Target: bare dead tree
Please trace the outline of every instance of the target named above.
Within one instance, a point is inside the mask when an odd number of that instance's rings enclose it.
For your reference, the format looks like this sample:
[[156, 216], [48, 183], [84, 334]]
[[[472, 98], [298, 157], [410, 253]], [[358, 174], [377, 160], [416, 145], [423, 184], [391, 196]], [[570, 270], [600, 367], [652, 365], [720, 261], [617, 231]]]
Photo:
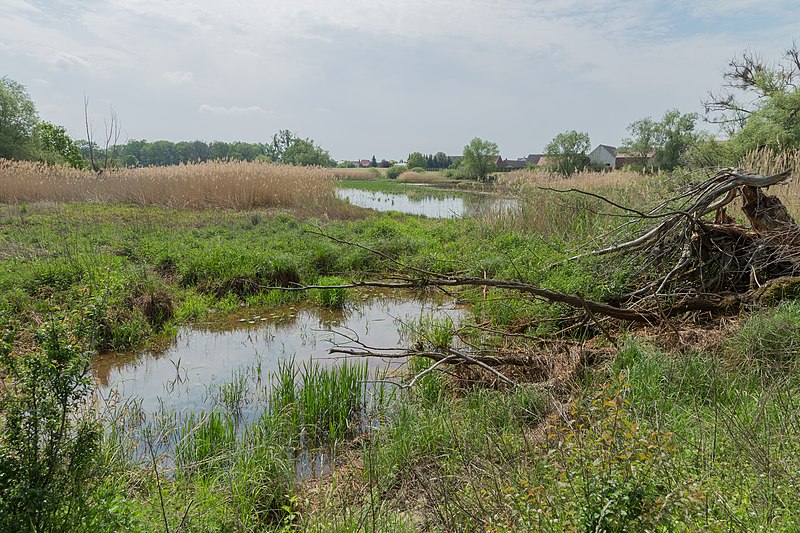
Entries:
[[108, 120], [104, 119], [105, 138], [104, 151], [104, 168], [108, 168], [113, 165], [117, 155], [117, 150], [118, 144], [121, 134], [121, 129], [119, 119], [112, 106], [110, 108], [110, 117]]
[[93, 130], [89, 116], [89, 101], [87, 96], [84, 96], [84, 107], [85, 123], [87, 139], [90, 156], [91, 169], [96, 173], [101, 173], [101, 170], [96, 163], [94, 150], [95, 144], [93, 138]]
[[113, 166], [117, 155], [118, 146], [121, 135], [121, 127], [119, 119], [112, 106], [110, 108], [110, 118], [104, 120], [104, 133], [103, 158], [102, 166], [99, 166], [95, 152], [97, 145], [94, 139], [94, 128], [89, 116], [89, 102], [88, 97], [84, 96], [84, 107], [85, 125], [90, 158], [90, 162], [92, 170], [99, 175], [105, 170]]

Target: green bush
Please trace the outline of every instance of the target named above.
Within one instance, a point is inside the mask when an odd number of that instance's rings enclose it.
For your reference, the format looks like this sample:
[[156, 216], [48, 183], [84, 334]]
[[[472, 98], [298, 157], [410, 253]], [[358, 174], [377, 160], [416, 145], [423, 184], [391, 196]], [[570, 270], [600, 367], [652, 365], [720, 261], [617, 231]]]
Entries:
[[407, 171], [407, 167], [404, 165], [397, 165], [390, 167], [386, 170], [385, 175], [388, 179], [395, 179], [400, 176], [403, 172]]
[[77, 531], [88, 515], [98, 511], [91, 508], [91, 482], [98, 462], [102, 431], [91, 407], [92, 380], [89, 376], [89, 354], [67, 340], [65, 328], [58, 322], [41, 327], [36, 336], [37, 350], [17, 354], [12, 347], [12, 331], [9, 325], [0, 326], [0, 374], [5, 375], [5, 388], [0, 396], [0, 531]]

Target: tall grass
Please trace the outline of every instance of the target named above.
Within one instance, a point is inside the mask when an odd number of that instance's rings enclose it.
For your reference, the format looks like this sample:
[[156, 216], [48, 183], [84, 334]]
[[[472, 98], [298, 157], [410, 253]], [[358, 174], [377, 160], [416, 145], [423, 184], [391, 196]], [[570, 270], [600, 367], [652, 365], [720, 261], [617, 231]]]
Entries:
[[497, 181], [498, 187], [507, 190], [517, 198], [516, 208], [484, 213], [484, 221], [493, 227], [535, 233], [547, 238], [562, 237], [568, 239], [582, 238], [588, 235], [604, 233], [618, 220], [608, 216], [607, 213], [619, 213], [619, 210], [595, 197], [574, 192], [556, 192], [579, 190], [602, 196], [623, 205], [640, 206], [650, 204], [672, 191], [679, 179], [662, 174], [650, 175], [628, 171], [602, 172], [581, 172], [568, 177], [537, 170], [526, 170], [502, 174]]
[[368, 180], [377, 178], [385, 175], [385, 169], [373, 167], [368, 167], [366, 168], [339, 168], [329, 169], [337, 179], [359, 180]]
[[264, 207], [307, 208], [317, 209], [336, 206], [333, 169], [312, 167], [298, 167], [257, 162], [210, 162], [164, 167], [130, 168], [108, 170], [99, 175], [86, 171], [37, 163], [0, 160], [0, 203], [20, 203], [44, 201], [63, 202], [79, 201], [125, 203], [143, 206], [153, 205], [188, 209], [211, 208], [248, 209]]

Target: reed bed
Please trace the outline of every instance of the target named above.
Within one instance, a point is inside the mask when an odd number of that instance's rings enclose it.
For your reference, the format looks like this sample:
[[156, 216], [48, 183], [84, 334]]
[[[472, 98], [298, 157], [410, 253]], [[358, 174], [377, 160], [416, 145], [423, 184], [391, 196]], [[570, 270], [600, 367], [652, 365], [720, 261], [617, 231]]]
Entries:
[[540, 170], [521, 170], [498, 175], [497, 182], [498, 186], [517, 190], [536, 187], [547, 187], [556, 189], [605, 190], [622, 190], [637, 186], [644, 180], [651, 177], [638, 172], [624, 170], [609, 172], [584, 171], [565, 177], [559, 174]]
[[337, 179], [360, 180], [372, 180], [385, 174], [385, 169], [381, 169], [376, 167], [362, 167], [360, 168], [337, 168], [329, 169]]
[[507, 190], [517, 199], [516, 208], [489, 212], [484, 215], [484, 221], [493, 226], [520, 231], [536, 233], [548, 238], [554, 237], [577, 238], [596, 232], [603, 233], [609, 224], [609, 218], [605, 214], [616, 209], [595, 197], [573, 192], [566, 193], [561, 191], [584, 191], [605, 197], [622, 205], [640, 206], [651, 204], [654, 200], [663, 197], [681, 183], [681, 178], [664, 174], [645, 174], [629, 171], [597, 172], [584, 171], [568, 177], [537, 170], [525, 170], [500, 175], [497, 179], [498, 188]]
[[127, 203], [142, 206], [151, 205], [185, 209], [219, 208], [232, 209], [248, 209], [273, 207], [326, 209], [337, 207], [333, 169], [314, 167], [298, 167], [257, 162], [228, 161], [224, 162], [207, 162], [165, 167], [129, 168], [108, 170], [99, 175], [91, 172], [37, 163], [0, 160], [0, 203], [65, 202]]

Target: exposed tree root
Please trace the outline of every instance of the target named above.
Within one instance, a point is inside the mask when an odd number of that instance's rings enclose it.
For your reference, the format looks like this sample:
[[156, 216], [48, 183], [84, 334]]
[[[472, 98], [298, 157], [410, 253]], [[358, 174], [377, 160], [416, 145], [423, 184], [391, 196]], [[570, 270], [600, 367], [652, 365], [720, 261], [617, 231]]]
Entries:
[[[581, 327], [591, 324], [598, 327], [610, 345], [616, 344], [604, 323], [609, 320], [653, 326], [669, 324], [669, 320], [691, 313], [730, 314], [745, 306], [800, 294], [800, 229], [778, 198], [764, 193], [763, 189], [787, 179], [789, 171], [766, 177], [724, 168], [711, 178], [664, 202], [647, 212], [625, 207], [595, 194], [591, 194], [626, 212], [629, 220], [621, 227], [641, 227], [639, 234], [621, 243], [570, 258], [574, 261], [591, 256], [614, 254], [620, 261], [633, 260], [639, 263], [644, 281], [628, 293], [601, 302], [516, 281], [437, 273], [406, 265], [391, 256], [358, 243], [346, 243], [374, 253], [393, 263], [401, 273], [387, 281], [360, 281], [334, 286], [297, 286], [280, 290], [328, 289], [357, 287], [420, 288], [482, 287], [512, 291], [548, 302], [569, 305], [584, 317]], [[358, 357], [373, 356], [396, 358], [424, 357], [433, 361], [433, 370], [445, 364], [474, 367], [500, 383], [515, 384], [510, 368], [526, 368], [530, 376], [537, 375], [545, 386], [553, 379], [551, 371], [543, 371], [541, 354], [553, 354], [552, 348], [561, 342], [566, 352], [585, 349], [578, 344], [554, 340], [540, 340], [538, 349], [528, 344], [524, 352], [493, 347], [472, 347], [467, 351], [447, 347], [419, 350], [391, 350], [368, 347], [351, 338], [350, 343], [332, 348], [331, 353]], [[743, 204], [742, 211], [750, 223], [749, 228], [739, 224], [725, 210], [739, 196]], [[415, 384], [430, 369], [411, 379]], [[318, 231], [333, 240], [342, 241]]]

